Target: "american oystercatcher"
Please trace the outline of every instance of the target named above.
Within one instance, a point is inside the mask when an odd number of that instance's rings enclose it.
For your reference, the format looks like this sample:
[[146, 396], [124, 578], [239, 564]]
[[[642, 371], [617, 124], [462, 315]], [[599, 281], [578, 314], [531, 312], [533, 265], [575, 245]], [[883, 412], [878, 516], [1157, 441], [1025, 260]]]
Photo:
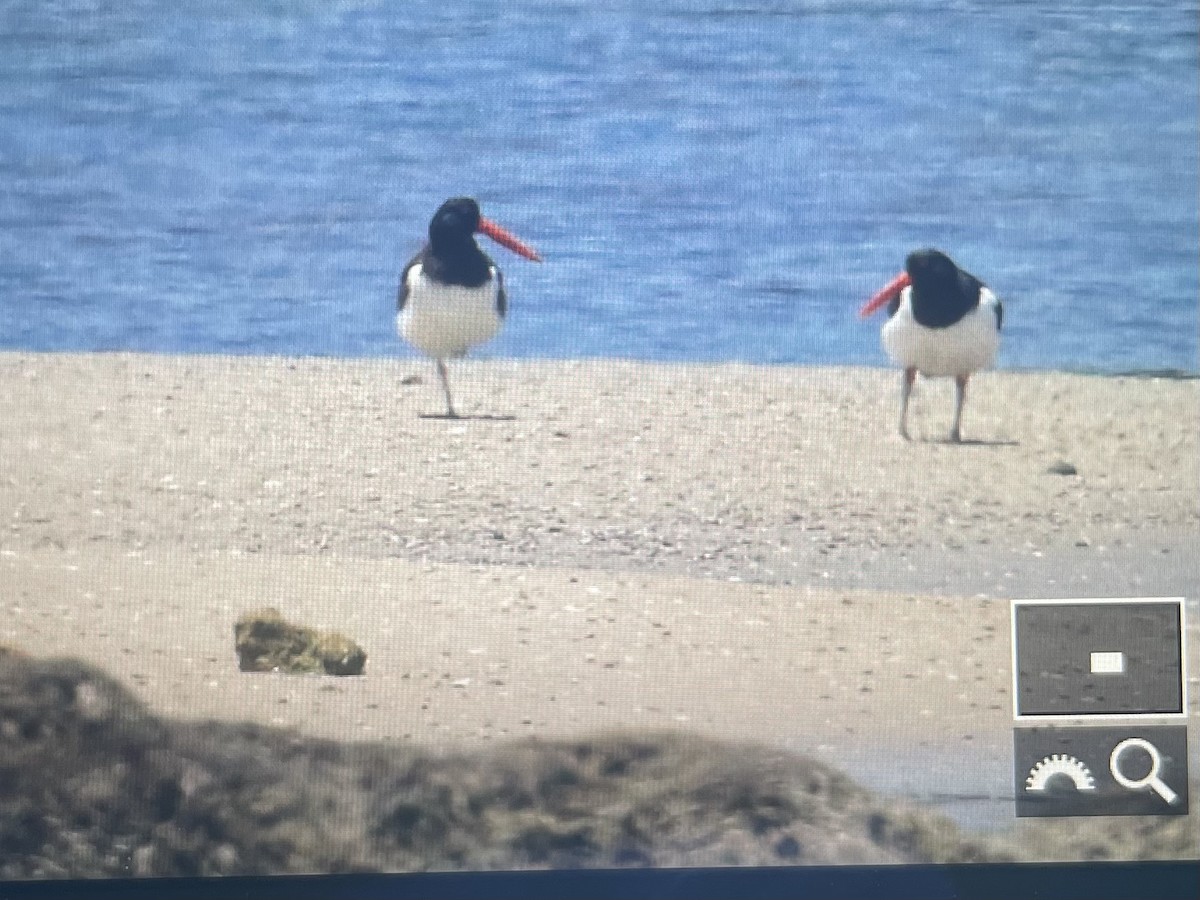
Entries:
[[945, 254], [933, 248], [913, 252], [906, 259], [905, 270], [860, 308], [860, 316], [865, 318], [887, 303], [889, 319], [882, 329], [882, 342], [890, 358], [903, 368], [899, 432], [907, 441], [908, 437], [906, 421], [910, 394], [917, 372], [927, 377], [954, 376], [956, 387], [956, 406], [950, 441], [961, 442], [961, 420], [967, 383], [972, 373], [993, 363], [999, 344], [1003, 313], [1001, 302], [985, 284], [960, 268]]
[[442, 203], [429, 224], [429, 242], [404, 268], [398, 293], [397, 331], [402, 338], [434, 360], [445, 394], [448, 418], [458, 418], [451, 396], [445, 359], [464, 356], [471, 347], [491, 339], [498, 331], [506, 314], [507, 302], [501, 272], [477, 244], [473, 235], [482, 233], [521, 256], [534, 261], [542, 261], [538, 253], [498, 225], [482, 217], [476, 200], [469, 198], [454, 198]]

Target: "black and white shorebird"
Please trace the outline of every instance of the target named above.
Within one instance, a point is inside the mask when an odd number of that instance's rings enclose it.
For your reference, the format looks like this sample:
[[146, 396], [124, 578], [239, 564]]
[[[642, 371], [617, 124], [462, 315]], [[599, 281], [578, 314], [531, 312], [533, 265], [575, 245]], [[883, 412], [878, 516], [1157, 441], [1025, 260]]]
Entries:
[[474, 235], [479, 232], [529, 260], [540, 261], [538, 253], [501, 227], [481, 216], [478, 203], [472, 198], [452, 198], [441, 205], [430, 222], [428, 243], [404, 268], [398, 293], [397, 331], [403, 339], [434, 360], [445, 394], [448, 418], [457, 418], [451, 395], [445, 360], [464, 356], [469, 349], [492, 338], [498, 332], [506, 313], [507, 301], [501, 272], [476, 243]]
[[887, 303], [889, 319], [882, 329], [882, 343], [891, 360], [903, 368], [899, 433], [907, 440], [907, 412], [912, 387], [918, 372], [927, 377], [955, 377], [956, 405], [950, 441], [961, 442], [961, 422], [967, 384], [971, 374], [992, 364], [999, 346], [1003, 312], [1001, 303], [994, 293], [977, 278], [959, 268], [947, 255], [935, 249], [922, 249], [908, 255], [905, 270], [868, 301], [859, 312], [864, 319]]

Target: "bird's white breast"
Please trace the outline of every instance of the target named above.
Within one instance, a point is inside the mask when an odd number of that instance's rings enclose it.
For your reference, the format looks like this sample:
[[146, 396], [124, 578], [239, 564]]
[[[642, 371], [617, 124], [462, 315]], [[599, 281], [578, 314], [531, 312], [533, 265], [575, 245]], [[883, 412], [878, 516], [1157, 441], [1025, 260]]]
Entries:
[[979, 304], [958, 322], [944, 328], [929, 328], [917, 322], [913, 316], [911, 304], [911, 286], [903, 291], [898, 309], [882, 329], [882, 342], [890, 358], [898, 365], [905, 368], [915, 368], [925, 376], [966, 375], [991, 365], [998, 349], [1000, 336], [996, 312], [998, 300], [988, 288], [982, 290]]
[[492, 276], [485, 284], [475, 287], [441, 284], [426, 277], [419, 263], [411, 268], [406, 276], [407, 300], [397, 317], [397, 329], [400, 336], [425, 354], [440, 359], [462, 356], [472, 347], [491, 339], [498, 331], [502, 322], [497, 306], [499, 286], [494, 267], [491, 271]]

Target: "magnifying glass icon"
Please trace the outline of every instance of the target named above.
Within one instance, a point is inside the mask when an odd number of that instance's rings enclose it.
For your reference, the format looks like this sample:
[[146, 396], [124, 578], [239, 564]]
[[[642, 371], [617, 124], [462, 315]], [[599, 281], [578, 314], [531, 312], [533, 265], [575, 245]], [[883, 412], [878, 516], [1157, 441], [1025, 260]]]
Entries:
[[[1121, 786], [1129, 790], [1141, 790], [1150, 789], [1157, 793], [1169, 806], [1179, 802], [1179, 795], [1158, 777], [1162, 766], [1162, 758], [1158, 749], [1147, 740], [1140, 738], [1129, 738], [1118, 743], [1112, 751], [1110, 758], [1110, 771], [1115, 781]], [[1141, 778], [1130, 778], [1121, 770], [1121, 759], [1129, 750], [1143, 750], [1150, 758], [1150, 770]]]

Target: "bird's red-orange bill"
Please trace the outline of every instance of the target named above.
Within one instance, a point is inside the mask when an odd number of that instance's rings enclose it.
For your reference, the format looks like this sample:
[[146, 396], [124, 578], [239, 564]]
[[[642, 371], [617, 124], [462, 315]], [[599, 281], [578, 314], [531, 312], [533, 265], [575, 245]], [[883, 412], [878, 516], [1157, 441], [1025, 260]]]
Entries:
[[866, 318], [900, 294], [904, 288], [911, 285], [911, 279], [907, 272], [902, 272], [865, 303], [858, 313], [861, 318]]
[[500, 226], [490, 220], [480, 217], [478, 231], [515, 253], [533, 261], [541, 262], [541, 257], [534, 249]]

